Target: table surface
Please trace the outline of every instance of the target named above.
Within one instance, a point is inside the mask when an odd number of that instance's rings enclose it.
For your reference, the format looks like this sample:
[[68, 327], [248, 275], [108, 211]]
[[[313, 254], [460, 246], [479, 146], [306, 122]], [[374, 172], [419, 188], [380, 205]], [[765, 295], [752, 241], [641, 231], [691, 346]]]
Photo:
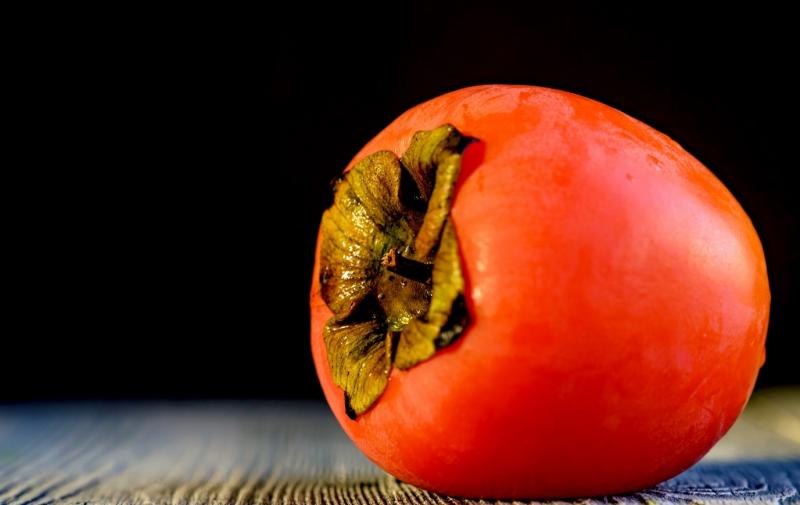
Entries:
[[[463, 500], [431, 494], [392, 478], [367, 461], [346, 438], [325, 406], [317, 404], [236, 402], [189, 403], [61, 404], [0, 406], [0, 504], [38, 505], [43, 504], [309, 504], [352, 505], [402, 504], [406, 505], [483, 503], [496, 503], [492, 501]], [[583, 504], [616, 503], [800, 503], [800, 389], [775, 389], [757, 393], [733, 429], [700, 464], [678, 477], [649, 490], [631, 495], [576, 501]]]

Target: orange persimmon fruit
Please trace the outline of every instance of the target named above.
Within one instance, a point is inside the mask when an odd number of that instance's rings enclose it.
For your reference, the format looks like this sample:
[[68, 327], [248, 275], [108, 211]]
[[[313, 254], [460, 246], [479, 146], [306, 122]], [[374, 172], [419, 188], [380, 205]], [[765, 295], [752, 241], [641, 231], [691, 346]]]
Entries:
[[[770, 299], [765, 259], [759, 237], [741, 205], [710, 171], [667, 136], [611, 107], [567, 92], [528, 86], [489, 85], [461, 89], [418, 105], [400, 116], [360, 150], [346, 172], [377, 152], [388, 176], [370, 174], [366, 161], [361, 179], [349, 181], [352, 197], [329, 222], [334, 228], [360, 197], [358, 211], [374, 217], [373, 203], [355, 193], [391, 185], [376, 201], [394, 198], [381, 212], [387, 215], [417, 206], [402, 236], [382, 223], [363, 232], [380, 244], [359, 257], [365, 247], [321, 230], [311, 291], [311, 341], [314, 361], [327, 402], [348, 436], [366, 456], [395, 477], [430, 491], [472, 498], [566, 498], [629, 492], [659, 483], [692, 466], [727, 432], [745, 406], [764, 358]], [[420, 239], [410, 241], [437, 197], [418, 175], [427, 174], [429, 186], [440, 180], [413, 164], [436, 170], [444, 159], [460, 165], [446, 208], [460, 273], [438, 267], [438, 244], [418, 255]], [[462, 275], [463, 316], [451, 342], [441, 340], [455, 308], [456, 289], [440, 314], [424, 304], [446, 292], [449, 284], [436, 288], [437, 267], [441, 277]], [[444, 146], [414, 147], [415, 132], [432, 132], [443, 125], [462, 136]], [[405, 253], [422, 270], [405, 274], [421, 287], [411, 295], [393, 283], [404, 275], [396, 265]], [[410, 316], [420, 320], [419, 336], [431, 329], [426, 349], [403, 341]], [[337, 327], [349, 332], [356, 324], [370, 326], [369, 357], [351, 332], [337, 342]], [[355, 271], [371, 277], [362, 285], [343, 284]], [[335, 249], [359, 264], [359, 271], [337, 262]], [[399, 362], [405, 344], [414, 351], [404, 367]], [[408, 309], [396, 312], [387, 297]], [[417, 161], [408, 162], [414, 149], [422, 153]], [[447, 234], [443, 220], [434, 233]], [[340, 275], [338, 287], [325, 290]]]

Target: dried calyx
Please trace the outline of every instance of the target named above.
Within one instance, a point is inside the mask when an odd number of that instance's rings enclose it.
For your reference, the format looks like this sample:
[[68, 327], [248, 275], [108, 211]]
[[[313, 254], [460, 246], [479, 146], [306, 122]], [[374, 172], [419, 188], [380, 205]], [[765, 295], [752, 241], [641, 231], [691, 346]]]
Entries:
[[432, 130], [416, 132], [408, 149], [399, 159], [391, 151], [379, 151], [362, 160], [336, 182], [334, 203], [323, 215], [321, 229], [320, 280], [322, 297], [334, 315], [326, 324], [323, 334], [333, 381], [344, 390], [345, 410], [351, 419], [368, 410], [384, 391], [393, 365], [404, 370], [432, 357], [439, 348], [449, 345], [465, 330], [468, 318], [464, 297], [464, 283], [455, 231], [450, 218], [450, 209], [464, 149], [473, 139], [463, 136], [450, 124]]

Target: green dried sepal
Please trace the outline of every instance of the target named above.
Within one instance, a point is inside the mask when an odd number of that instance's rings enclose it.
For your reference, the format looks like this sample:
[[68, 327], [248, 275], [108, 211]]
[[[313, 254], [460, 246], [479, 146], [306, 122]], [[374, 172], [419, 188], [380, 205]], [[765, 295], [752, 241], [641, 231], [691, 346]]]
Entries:
[[332, 321], [325, 326], [324, 339], [334, 383], [345, 391], [345, 405], [348, 415], [354, 418], [356, 414], [364, 411], [384, 392], [391, 367], [391, 339], [382, 324], [375, 320], [348, 324], [338, 324]]
[[463, 136], [451, 125], [445, 125], [430, 131], [416, 132], [410, 146], [401, 158], [404, 166], [408, 169], [424, 198], [429, 202], [422, 225], [415, 238], [414, 249], [417, 258], [424, 258], [434, 253], [442, 230], [449, 213], [461, 164], [461, 152], [473, 140]]
[[446, 124], [432, 130], [415, 132], [408, 148], [401, 157], [402, 164], [408, 168], [410, 174], [416, 183], [425, 201], [430, 200], [436, 181], [435, 175], [444, 157], [454, 154], [460, 157], [463, 147], [472, 139], [462, 136], [453, 125]]
[[344, 320], [368, 294], [374, 290], [382, 256], [391, 246], [408, 241], [414, 236], [414, 232], [403, 217], [404, 210], [399, 199], [401, 166], [396, 156], [388, 151], [380, 151], [356, 164], [336, 185], [333, 206], [324, 212], [322, 220], [321, 269], [321, 296], [338, 320]]
[[461, 267], [457, 240], [452, 222], [448, 219], [445, 224], [434, 263], [432, 297], [425, 319], [414, 319], [400, 334], [394, 364], [401, 369], [407, 369], [433, 356], [437, 348], [446, 346], [462, 333], [468, 323], [468, 316], [464, 302], [464, 279]]
[[455, 232], [449, 214], [461, 165], [461, 154], [470, 141], [450, 124], [415, 134], [409, 147], [400, 160], [390, 151], [379, 151], [360, 161], [336, 183], [334, 204], [323, 215], [321, 227], [320, 280], [322, 297], [334, 315], [325, 325], [324, 338], [333, 381], [344, 390], [346, 412], [352, 418], [366, 411], [382, 393], [387, 384], [392, 365], [407, 368], [433, 356], [437, 349], [447, 345], [462, 333], [468, 322], [464, 293], [464, 282]]

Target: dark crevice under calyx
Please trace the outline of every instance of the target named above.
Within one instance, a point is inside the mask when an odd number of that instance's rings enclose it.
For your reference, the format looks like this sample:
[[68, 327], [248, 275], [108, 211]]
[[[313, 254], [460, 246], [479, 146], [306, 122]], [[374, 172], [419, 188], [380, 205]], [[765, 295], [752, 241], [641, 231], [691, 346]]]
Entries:
[[462, 135], [450, 124], [414, 134], [409, 147], [400, 158], [390, 151], [379, 151], [365, 158], [335, 182], [333, 204], [323, 215], [321, 227], [320, 277], [322, 299], [335, 315], [325, 324], [324, 339], [333, 380], [344, 391], [345, 411], [352, 420], [370, 408], [385, 390], [392, 366], [406, 369], [432, 357], [436, 350], [452, 343], [470, 324], [464, 294], [464, 282], [456, 233], [450, 217], [450, 209], [461, 166], [462, 153], [473, 139]]

